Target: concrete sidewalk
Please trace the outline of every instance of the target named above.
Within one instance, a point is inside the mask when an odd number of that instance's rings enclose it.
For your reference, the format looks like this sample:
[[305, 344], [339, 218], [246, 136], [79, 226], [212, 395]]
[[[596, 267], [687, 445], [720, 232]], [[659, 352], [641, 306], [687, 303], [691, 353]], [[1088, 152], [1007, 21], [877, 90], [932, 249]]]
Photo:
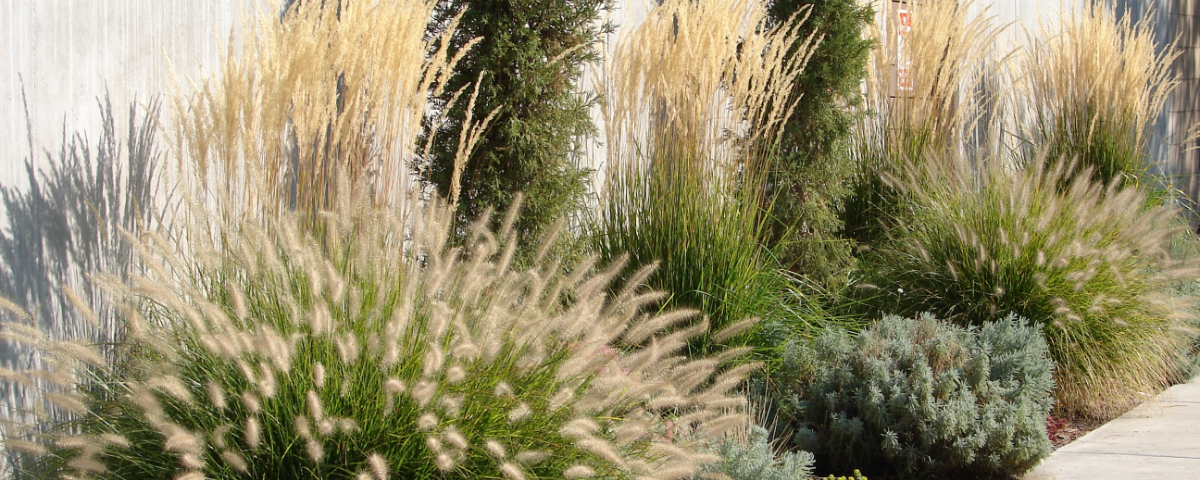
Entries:
[[1093, 480], [1147, 478], [1138, 475], [1150, 474], [1157, 478], [1200, 479], [1200, 376], [1190, 382], [1172, 387], [1151, 400], [1056, 451], [1040, 465], [1024, 477], [1024, 480]]

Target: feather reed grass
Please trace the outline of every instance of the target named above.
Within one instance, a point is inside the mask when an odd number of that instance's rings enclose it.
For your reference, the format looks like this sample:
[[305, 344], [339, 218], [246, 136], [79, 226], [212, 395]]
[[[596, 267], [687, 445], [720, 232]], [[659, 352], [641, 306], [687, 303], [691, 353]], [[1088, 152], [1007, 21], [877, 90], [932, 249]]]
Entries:
[[[244, 17], [240, 50], [231, 45], [218, 73], [194, 86], [196, 94], [189, 98], [177, 94], [173, 102], [175, 154], [181, 158], [178, 175], [183, 182], [199, 179], [200, 186], [213, 189], [213, 198], [232, 198], [231, 207], [256, 214], [292, 209], [313, 214], [329, 209], [344, 192], [337, 192], [339, 176], [368, 189], [376, 203], [387, 204], [411, 198], [407, 193], [419, 188], [409, 174], [416, 156], [428, 149], [417, 141], [423, 121], [438, 122], [427, 117], [428, 100], [441, 92], [459, 57], [450, 55], [446, 47], [457, 21], [453, 18], [440, 38], [424, 38], [436, 1], [407, 0], [395, 2], [338, 2], [337, 8], [325, 8], [325, 2], [301, 2], [290, 6], [281, 17], [273, 11]], [[469, 151], [488, 119], [468, 117], [459, 142], [460, 152]], [[454, 101], [474, 102], [468, 90], [455, 92]]]
[[[661, 263], [664, 267], [650, 278], [649, 284], [672, 293], [670, 303], [698, 308], [711, 317], [714, 327], [721, 328], [767, 311], [781, 280], [761, 244], [766, 229], [763, 208], [768, 200], [764, 192], [765, 174], [780, 138], [782, 126], [791, 113], [790, 86], [804, 66], [817, 37], [797, 42], [795, 23], [789, 22], [768, 30], [765, 5], [756, 1], [728, 0], [705, 2], [670, 0], [652, 10], [645, 22], [620, 38], [603, 82], [609, 101], [604, 105], [607, 163], [600, 208], [594, 224], [596, 248], [605, 259], [628, 253], [632, 266]], [[800, 45], [789, 58], [788, 48]]]
[[[845, 209], [846, 233], [861, 244], [872, 245], [886, 239], [888, 228], [905, 220], [910, 207], [893, 183], [906, 172], [923, 171], [922, 164], [933, 159], [953, 160], [947, 165], [967, 165], [962, 160], [969, 152], [965, 147], [996, 96], [975, 94], [983, 90], [997, 60], [994, 46], [1001, 31], [986, 8], [973, 15], [974, 1], [928, 0], [919, 2], [891, 3], [880, 26], [871, 28], [868, 33], [878, 45], [869, 59], [864, 106], [866, 112], [860, 119], [852, 136], [852, 150], [861, 169], [855, 190]], [[900, 28], [908, 28], [902, 48], [895, 36]], [[901, 8], [907, 11], [908, 27], [901, 24], [898, 12]]]
[[1155, 26], [1150, 17], [1135, 22], [1131, 15], [1119, 16], [1114, 7], [1092, 1], [1079, 12], [1063, 12], [1059, 23], [1039, 25], [1036, 35], [1028, 35], [1023, 55], [1019, 56], [1018, 68], [1024, 75], [1019, 94], [1028, 99], [1032, 116], [1028, 126], [1026, 156], [1030, 159], [1076, 159], [1081, 168], [1089, 168], [1094, 179], [1105, 184], [1117, 181], [1123, 186], [1141, 186], [1160, 191], [1162, 186], [1149, 176], [1150, 160], [1146, 152], [1151, 128], [1178, 82], [1171, 74], [1170, 66], [1177, 54], [1172, 44], [1160, 49], [1155, 40]]

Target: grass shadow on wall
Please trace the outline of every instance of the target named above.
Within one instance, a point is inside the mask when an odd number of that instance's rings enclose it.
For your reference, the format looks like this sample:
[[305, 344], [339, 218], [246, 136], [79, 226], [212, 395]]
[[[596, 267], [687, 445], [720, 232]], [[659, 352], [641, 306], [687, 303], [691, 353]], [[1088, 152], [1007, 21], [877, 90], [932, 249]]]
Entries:
[[[81, 133], [69, 135], [64, 131], [62, 143], [57, 152], [46, 151], [46, 170], [35, 169], [32, 150], [25, 162], [27, 187], [0, 186], [8, 224], [0, 232], [0, 296], [12, 302], [0, 317], [11, 320], [12, 309], [28, 311], [34, 326], [50, 339], [98, 345], [98, 352], [111, 359], [113, 352], [112, 346], [122, 335], [106, 296], [88, 279], [91, 273], [104, 272], [123, 277], [135, 269], [131, 245], [122, 232], [136, 232], [145, 225], [158, 221], [155, 192], [160, 156], [155, 140], [158, 102], [151, 102], [148, 108], [135, 104], [130, 106], [127, 126], [120, 130], [109, 99], [98, 102], [102, 120], [98, 139], [94, 143]], [[0, 386], [5, 409], [0, 411], [3, 420], [27, 420], [39, 403], [31, 403], [30, 389], [45, 384], [46, 380], [5, 376]], [[0, 340], [0, 369], [11, 371], [44, 368], [47, 357], [8, 338]], [[21, 431], [5, 431], [5, 440], [22, 437]], [[96, 314], [87, 316], [75, 307], [83, 305]]]

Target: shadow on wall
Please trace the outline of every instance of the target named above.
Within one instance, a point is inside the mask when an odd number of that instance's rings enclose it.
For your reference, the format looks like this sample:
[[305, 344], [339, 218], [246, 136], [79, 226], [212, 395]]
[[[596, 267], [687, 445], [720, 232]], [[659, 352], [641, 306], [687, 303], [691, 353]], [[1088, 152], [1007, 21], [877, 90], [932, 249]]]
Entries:
[[[25, 165], [27, 188], [0, 184], [0, 194], [8, 221], [0, 230], [0, 294], [28, 312], [39, 329], [54, 339], [77, 339], [96, 343], [110, 357], [114, 341], [119, 335], [114, 317], [101, 292], [88, 281], [88, 275], [99, 271], [125, 277], [133, 266], [131, 246], [122, 232], [134, 232], [157, 219], [153, 205], [155, 182], [160, 155], [154, 143], [159, 103], [129, 107], [128, 126], [119, 133], [110, 100], [98, 101], [103, 122], [98, 140], [94, 144], [81, 134], [68, 135], [64, 128], [62, 144], [57, 152], [45, 151], [48, 169], [35, 171], [32, 141]], [[32, 418], [25, 386], [5, 380], [0, 385], [0, 419]], [[0, 367], [24, 372], [42, 367], [40, 354], [26, 347], [0, 339]], [[81, 303], [97, 315], [90, 319], [60, 293], [69, 288]], [[21, 321], [9, 312], [2, 312], [0, 320]]]

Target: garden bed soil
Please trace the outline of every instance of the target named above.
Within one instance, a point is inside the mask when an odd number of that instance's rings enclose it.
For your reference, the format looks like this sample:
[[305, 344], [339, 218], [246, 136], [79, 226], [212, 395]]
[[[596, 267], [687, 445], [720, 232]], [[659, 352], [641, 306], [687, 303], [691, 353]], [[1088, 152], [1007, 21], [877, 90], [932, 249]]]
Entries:
[[1107, 422], [1101, 420], [1079, 417], [1056, 417], [1052, 416], [1047, 419], [1047, 431], [1053, 446], [1053, 449], [1056, 450], [1070, 443], [1102, 425]]

